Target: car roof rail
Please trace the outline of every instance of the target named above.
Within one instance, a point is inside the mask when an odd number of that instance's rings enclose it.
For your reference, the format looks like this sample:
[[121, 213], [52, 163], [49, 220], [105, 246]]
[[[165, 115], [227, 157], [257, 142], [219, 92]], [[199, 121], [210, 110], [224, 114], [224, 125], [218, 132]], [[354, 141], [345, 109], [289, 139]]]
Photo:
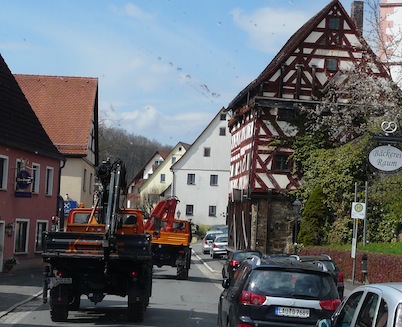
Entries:
[[320, 269], [324, 271], [328, 271], [328, 269], [324, 263], [318, 260], [310, 262], [315, 265]]

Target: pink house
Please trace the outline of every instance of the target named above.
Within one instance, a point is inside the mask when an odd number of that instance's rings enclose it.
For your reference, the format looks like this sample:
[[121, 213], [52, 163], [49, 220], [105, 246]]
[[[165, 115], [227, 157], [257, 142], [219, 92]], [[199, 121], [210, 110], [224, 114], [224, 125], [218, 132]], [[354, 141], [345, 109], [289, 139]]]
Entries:
[[0, 272], [4, 271], [4, 263], [10, 258], [15, 258], [20, 263], [13, 269], [19, 269], [41, 264], [42, 240], [42, 232], [51, 228], [51, 217], [56, 214], [59, 189], [59, 181], [60, 171], [64, 158], [51, 141], [28, 102], [1, 55], [0, 56], [0, 194]]

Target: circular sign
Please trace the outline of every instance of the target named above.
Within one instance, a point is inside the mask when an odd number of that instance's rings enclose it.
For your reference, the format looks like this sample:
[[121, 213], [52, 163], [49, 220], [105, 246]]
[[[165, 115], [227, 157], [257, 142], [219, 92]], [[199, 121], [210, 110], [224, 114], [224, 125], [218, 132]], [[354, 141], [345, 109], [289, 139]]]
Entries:
[[386, 171], [394, 171], [400, 169], [402, 166], [402, 151], [396, 147], [387, 145], [388, 146], [379, 146], [370, 151], [369, 157], [369, 161], [371, 165], [379, 170]]
[[25, 170], [20, 170], [17, 174], [16, 181], [18, 189], [20, 189], [20, 190], [28, 188], [32, 181], [32, 178], [29, 172]]
[[383, 121], [381, 125], [382, 130], [386, 133], [394, 133], [397, 129], [397, 123], [393, 121], [387, 122], [389, 121]]

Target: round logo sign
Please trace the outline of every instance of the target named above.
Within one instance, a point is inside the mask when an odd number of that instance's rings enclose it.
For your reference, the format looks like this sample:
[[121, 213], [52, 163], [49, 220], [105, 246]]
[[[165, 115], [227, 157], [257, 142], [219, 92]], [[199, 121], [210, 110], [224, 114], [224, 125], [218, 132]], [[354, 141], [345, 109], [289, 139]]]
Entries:
[[396, 147], [387, 145], [388, 146], [379, 146], [375, 148], [370, 152], [369, 157], [369, 161], [373, 167], [383, 171], [388, 171], [388, 172], [397, 170], [402, 167], [402, 151]]
[[17, 173], [16, 182], [19, 189], [25, 189], [31, 184], [32, 180], [32, 178], [29, 172], [25, 170], [21, 170]]

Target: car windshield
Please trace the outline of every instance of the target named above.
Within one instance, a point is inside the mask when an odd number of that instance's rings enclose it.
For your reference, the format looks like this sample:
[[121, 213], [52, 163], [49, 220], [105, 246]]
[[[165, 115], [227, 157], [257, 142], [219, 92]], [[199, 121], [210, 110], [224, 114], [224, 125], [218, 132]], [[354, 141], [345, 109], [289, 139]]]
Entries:
[[336, 287], [334, 286], [332, 278], [328, 275], [320, 274], [314, 274], [296, 271], [272, 270], [265, 270], [255, 269], [250, 275], [245, 290], [259, 294], [269, 296], [274, 296], [290, 298], [316, 299], [325, 300], [334, 299], [338, 298]]
[[215, 242], [217, 243], [221, 243], [228, 242], [228, 237], [226, 236], [218, 236], [217, 238], [216, 236]]
[[211, 241], [215, 240], [215, 239], [217, 235], [217, 233], [211, 233], [213, 234], [208, 234], [205, 236], [205, 240], [213, 240]]

